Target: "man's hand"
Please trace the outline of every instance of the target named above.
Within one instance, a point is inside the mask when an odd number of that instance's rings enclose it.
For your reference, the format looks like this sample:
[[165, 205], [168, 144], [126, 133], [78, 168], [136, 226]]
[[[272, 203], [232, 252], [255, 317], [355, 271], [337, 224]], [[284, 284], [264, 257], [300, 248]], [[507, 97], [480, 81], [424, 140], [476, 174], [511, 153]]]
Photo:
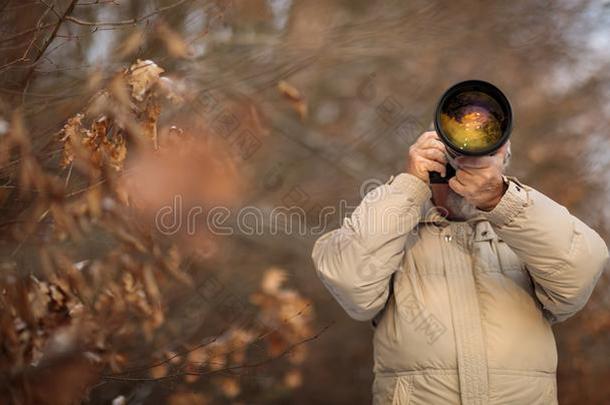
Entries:
[[503, 182], [503, 164], [509, 143], [507, 143], [492, 156], [475, 157], [463, 156], [456, 158], [457, 165], [456, 176], [450, 179], [448, 184], [451, 189], [463, 197], [470, 203], [482, 210], [487, 211], [491, 211], [500, 201], [509, 186]]
[[423, 133], [409, 149], [409, 157], [406, 172], [419, 178], [429, 185], [429, 171], [439, 172], [443, 177], [446, 175], [446, 168], [445, 166], [447, 162], [445, 153], [446, 151], [445, 146], [441, 141], [435, 131], [429, 131]]

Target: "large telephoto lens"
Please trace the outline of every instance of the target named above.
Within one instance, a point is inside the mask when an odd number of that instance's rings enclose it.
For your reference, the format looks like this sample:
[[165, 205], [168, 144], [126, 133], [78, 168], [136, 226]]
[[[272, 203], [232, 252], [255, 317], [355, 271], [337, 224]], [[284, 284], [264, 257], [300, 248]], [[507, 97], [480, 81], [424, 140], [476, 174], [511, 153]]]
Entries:
[[439, 102], [435, 117], [435, 129], [448, 148], [451, 155], [469, 155], [478, 156], [491, 154], [501, 147], [509, 138], [512, 126], [512, 112], [510, 104], [507, 98], [498, 88], [487, 82], [476, 80], [471, 80], [456, 84], [446, 91]]

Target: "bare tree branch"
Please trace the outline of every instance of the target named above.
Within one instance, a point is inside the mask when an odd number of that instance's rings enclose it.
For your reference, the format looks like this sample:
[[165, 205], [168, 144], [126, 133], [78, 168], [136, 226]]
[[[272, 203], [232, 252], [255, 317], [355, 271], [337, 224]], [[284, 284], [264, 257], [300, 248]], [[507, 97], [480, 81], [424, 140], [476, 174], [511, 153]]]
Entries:
[[10, 41], [29, 34], [36, 31], [45, 29], [53, 26], [57, 24], [55, 23], [48, 23], [41, 26], [38, 26], [18, 33], [6, 38], [0, 39], [0, 43], [8, 42]]
[[118, 21], [109, 21], [105, 22], [97, 21], [88, 21], [84, 20], [71, 16], [67, 16], [65, 20], [81, 25], [86, 26], [100, 27], [101, 26], [121, 26], [132, 25], [136, 24], [153, 16], [159, 14], [168, 10], [176, 7], [182, 4], [194, 0], [179, 0], [173, 4], [163, 7], [161, 7], [150, 13], [140, 17], [136, 18]]
[[218, 370], [211, 370], [202, 372], [188, 371], [181, 371], [156, 378], [152, 377], [148, 378], [144, 377], [139, 378], [135, 377], [121, 377], [109, 375], [105, 375], [101, 377], [103, 380], [112, 381], [135, 382], [151, 382], [167, 380], [190, 375], [195, 376], [200, 376], [218, 374], [224, 372], [259, 367], [284, 357], [297, 347], [318, 339], [332, 324], [328, 324], [321, 329], [315, 334], [306, 338], [301, 341], [291, 345], [279, 354], [257, 362], [238, 365], [226, 367]]
[[[22, 82], [24, 83], [24, 94], [27, 86], [37, 63], [45, 53], [45, 52], [49, 46], [53, 41], [61, 25], [67, 17], [73, 10], [77, 0], [72, 0], [62, 16], [61, 16], [54, 10], [52, 6], [47, 9], [52, 11], [59, 16], [57, 22], [50, 35], [42, 45], [37, 56], [33, 61], [31, 65]], [[45, 2], [41, 0], [42, 3], [49, 7]]]

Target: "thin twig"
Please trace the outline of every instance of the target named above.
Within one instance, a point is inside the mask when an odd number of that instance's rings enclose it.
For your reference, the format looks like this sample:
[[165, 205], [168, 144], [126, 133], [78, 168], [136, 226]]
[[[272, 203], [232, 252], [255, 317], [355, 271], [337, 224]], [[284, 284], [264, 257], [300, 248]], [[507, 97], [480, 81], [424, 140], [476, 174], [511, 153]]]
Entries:
[[55, 23], [48, 23], [41, 26], [38, 26], [18, 33], [6, 38], [0, 39], [0, 43], [7, 42], [25, 35], [29, 34], [38, 30], [42, 30], [53, 26], [57, 24]]
[[298, 346], [305, 344], [316, 339], [329, 328], [333, 324], [330, 324], [323, 327], [318, 333], [292, 345], [279, 354], [257, 362], [227, 367], [219, 370], [211, 370], [204, 372], [185, 372], [179, 372], [156, 378], [148, 378], [116, 377], [107, 375], [100, 377], [104, 380], [131, 382], [152, 382], [166, 380], [190, 375], [197, 376], [210, 375], [235, 370], [259, 367], [281, 358], [285, 356]]
[[[73, 10], [77, 0], [73, 0], [70, 4], [66, 9], [63, 16], [57, 18], [59, 18], [54, 27], [50, 35], [47, 39], [42, 46], [38, 55], [33, 61], [31, 66], [23, 81], [24, 85], [28, 83], [35, 69], [36, 64], [44, 54], [49, 45], [52, 43], [61, 25]], [[51, 8], [56, 14], [56, 12]], [[22, 87], [26, 87], [25, 85]]]
[[54, 9], [55, 5], [51, 4], [49, 4], [44, 0], [37, 0], [45, 6], [47, 7], [47, 9], [54, 13], [58, 20], [59, 21], [61, 21], [63, 17]]
[[161, 7], [152, 12], [141, 17], [118, 21], [108, 21], [104, 22], [100, 21], [88, 21], [80, 19], [72, 16], [68, 16], [64, 19], [79, 25], [96, 27], [105, 26], [120, 26], [133, 25], [138, 23], [160, 13], [164, 12], [168, 10], [176, 7], [188, 1], [194, 1], [192, 0], [179, 0], [173, 4], [163, 7]]

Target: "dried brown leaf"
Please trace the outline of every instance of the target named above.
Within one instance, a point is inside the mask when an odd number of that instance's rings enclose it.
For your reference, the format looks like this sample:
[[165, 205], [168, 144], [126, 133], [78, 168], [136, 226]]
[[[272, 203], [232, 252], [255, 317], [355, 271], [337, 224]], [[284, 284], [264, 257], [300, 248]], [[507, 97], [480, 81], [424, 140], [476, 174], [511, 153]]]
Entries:
[[127, 82], [131, 87], [132, 91], [131, 93], [132, 97], [138, 101], [144, 101], [144, 95], [158, 82], [160, 75], [164, 70], [152, 61], [148, 60], [139, 60], [138, 58], [137, 62], [130, 67], [127, 77]]
[[298, 89], [291, 84], [286, 81], [280, 80], [277, 87], [281, 95], [285, 97], [291, 104], [294, 110], [298, 113], [301, 120], [307, 119], [308, 111], [308, 106], [305, 98]]
[[286, 273], [284, 270], [277, 268], [270, 268], [265, 272], [261, 283], [261, 290], [268, 294], [277, 294], [285, 281], [287, 277]]

